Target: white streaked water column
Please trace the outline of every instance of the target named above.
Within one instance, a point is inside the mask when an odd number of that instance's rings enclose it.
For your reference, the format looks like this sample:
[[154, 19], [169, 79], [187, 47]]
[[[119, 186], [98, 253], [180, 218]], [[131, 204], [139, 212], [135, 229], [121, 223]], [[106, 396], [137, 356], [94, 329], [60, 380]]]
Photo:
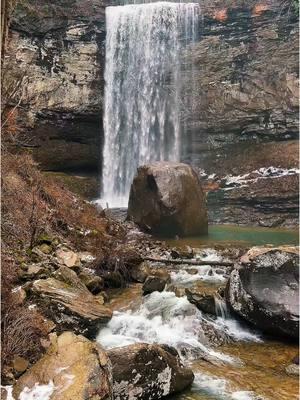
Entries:
[[180, 54], [182, 47], [186, 45], [187, 37], [196, 27], [199, 13], [199, 4], [189, 3], [157, 2], [111, 7], [106, 7], [106, 25], [107, 31], [106, 44], [104, 129], [105, 140], [103, 156], [103, 185], [102, 198], [104, 203], [108, 203], [110, 207], [127, 206], [127, 202], [131, 183], [138, 166], [150, 162], [162, 160], [178, 161], [180, 157]]

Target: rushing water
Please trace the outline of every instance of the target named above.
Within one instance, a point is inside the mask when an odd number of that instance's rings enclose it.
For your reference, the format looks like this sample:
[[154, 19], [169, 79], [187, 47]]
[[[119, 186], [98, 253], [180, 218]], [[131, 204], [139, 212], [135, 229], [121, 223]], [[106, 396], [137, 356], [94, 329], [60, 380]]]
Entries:
[[153, 3], [106, 7], [106, 25], [107, 29], [106, 44], [105, 79], [105, 101], [104, 124], [105, 141], [103, 156], [103, 201], [108, 202], [111, 207], [126, 205], [132, 180], [138, 166], [149, 162], [163, 160], [180, 160], [180, 128], [179, 124], [181, 83], [180, 78], [180, 55], [184, 47], [196, 38], [199, 9], [199, 4], [188, 3], [157, 2]]
[[[168, 344], [176, 348], [186, 364], [190, 365], [195, 375], [193, 386], [185, 392], [172, 397], [173, 400], [296, 400], [298, 390], [297, 379], [286, 374], [285, 369], [297, 352], [297, 346], [272, 341], [237, 321], [230, 313], [221, 297], [215, 295], [216, 318], [211, 317], [201, 312], [187, 300], [186, 296], [179, 297], [170, 291], [155, 292], [143, 298], [140, 285], [135, 285], [129, 288], [111, 292], [110, 306], [114, 311], [112, 319], [99, 333], [97, 340], [106, 348], [117, 347], [139, 342]], [[217, 288], [224, 286], [228, 272], [219, 268], [217, 273], [212, 271], [212, 266], [185, 266], [181, 269], [169, 267], [167, 271], [171, 272], [171, 285], [183, 290], [187, 287], [201, 291], [215, 293]], [[220, 259], [222, 253], [211, 249], [200, 250], [207, 254], [207, 261]], [[211, 332], [225, 339], [219, 347], [213, 346]]]

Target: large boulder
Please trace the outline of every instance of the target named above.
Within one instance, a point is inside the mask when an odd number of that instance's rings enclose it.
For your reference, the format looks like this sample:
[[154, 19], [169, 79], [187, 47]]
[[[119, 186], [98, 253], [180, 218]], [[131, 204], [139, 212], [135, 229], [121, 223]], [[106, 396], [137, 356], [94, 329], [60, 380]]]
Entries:
[[101, 304], [96, 296], [93, 296], [77, 276], [75, 272], [66, 267], [61, 266], [55, 273], [53, 277], [43, 280], [38, 280], [33, 283], [32, 287], [32, 291], [45, 314], [56, 323], [57, 331], [71, 330], [75, 332], [91, 338], [95, 336], [103, 323], [108, 322], [112, 316], [111, 310]]
[[111, 399], [111, 367], [110, 362], [106, 354], [102, 349], [99, 344], [90, 341], [82, 336], [77, 336], [71, 332], [65, 332], [58, 337], [52, 337], [52, 343], [46, 354], [23, 375], [19, 379], [13, 389], [13, 396], [15, 399], [24, 398], [36, 398], [34, 395], [38, 393], [48, 399], [55, 400], [107, 400]]
[[156, 163], [139, 167], [131, 187], [128, 209], [128, 219], [132, 220], [141, 227], [157, 234], [168, 236], [188, 236], [206, 233], [208, 228], [207, 218], [206, 199], [201, 187], [199, 179], [193, 169], [189, 166], [182, 163], [158, 162]]
[[140, 343], [109, 350], [108, 355], [112, 363], [113, 371], [113, 392], [115, 400], [133, 400], [137, 399], [142, 400], [157, 399], [181, 391], [192, 384], [194, 377], [192, 370], [183, 366], [177, 352], [174, 348], [165, 345], [149, 344]]
[[260, 329], [271, 334], [278, 336], [287, 336], [293, 338], [299, 337], [299, 306], [298, 302], [299, 294], [299, 256], [297, 247], [282, 247], [278, 248], [256, 248], [250, 249], [248, 253], [241, 258], [243, 265], [232, 271], [226, 290], [226, 298], [231, 307], [234, 312]]

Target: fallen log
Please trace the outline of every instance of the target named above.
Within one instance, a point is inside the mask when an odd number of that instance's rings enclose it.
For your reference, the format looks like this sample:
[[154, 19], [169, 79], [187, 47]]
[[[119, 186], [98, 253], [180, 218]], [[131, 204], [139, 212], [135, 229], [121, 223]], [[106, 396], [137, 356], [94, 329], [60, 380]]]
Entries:
[[143, 257], [144, 261], [158, 262], [166, 264], [174, 264], [179, 265], [183, 264], [190, 265], [199, 266], [203, 265], [218, 266], [234, 266], [235, 263], [230, 261], [211, 261], [207, 260], [207, 261], [203, 260], [199, 260], [181, 259], [173, 259], [161, 258], [147, 257]]

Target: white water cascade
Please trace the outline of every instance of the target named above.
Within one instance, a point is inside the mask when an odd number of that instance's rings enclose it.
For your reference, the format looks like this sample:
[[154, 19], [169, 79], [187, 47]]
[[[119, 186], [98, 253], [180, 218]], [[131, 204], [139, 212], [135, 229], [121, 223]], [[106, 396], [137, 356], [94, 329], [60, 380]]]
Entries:
[[181, 91], [180, 72], [180, 56], [184, 48], [196, 39], [198, 29], [199, 5], [192, 3], [157, 2], [110, 7], [106, 7], [106, 25], [107, 29], [106, 46], [104, 130], [105, 139], [103, 155], [103, 180], [102, 203], [108, 203], [110, 207], [127, 206], [127, 202], [131, 183], [138, 166], [150, 162], [162, 160], [178, 161], [180, 157], [180, 95]]

